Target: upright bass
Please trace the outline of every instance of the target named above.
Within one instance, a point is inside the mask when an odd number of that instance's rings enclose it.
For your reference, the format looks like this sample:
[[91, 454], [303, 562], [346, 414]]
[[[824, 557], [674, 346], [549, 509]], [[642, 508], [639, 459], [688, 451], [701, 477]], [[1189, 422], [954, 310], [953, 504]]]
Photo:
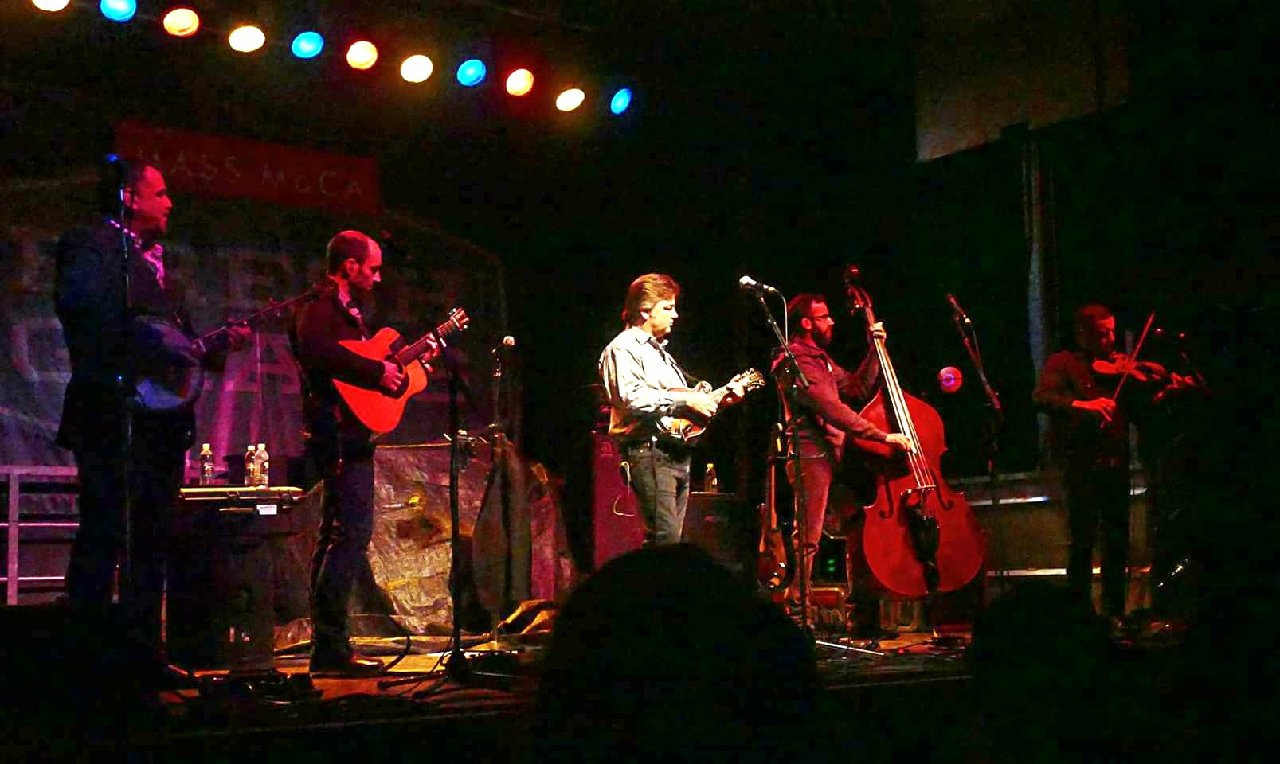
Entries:
[[[876, 337], [873, 343], [882, 369], [883, 385], [860, 414], [886, 432], [901, 432], [909, 438], [913, 448], [905, 454], [895, 453], [882, 443], [860, 443], [864, 449], [880, 457], [875, 482], [875, 500], [866, 507], [862, 537], [863, 551], [872, 574], [888, 590], [913, 598], [955, 590], [970, 582], [983, 565], [986, 541], [965, 498], [945, 484], [940, 475], [940, 458], [945, 449], [945, 435], [941, 419], [933, 407], [903, 391], [883, 339]], [[858, 283], [859, 270], [851, 265], [844, 276], [851, 311], [863, 313], [869, 325], [877, 323], [869, 295]]]

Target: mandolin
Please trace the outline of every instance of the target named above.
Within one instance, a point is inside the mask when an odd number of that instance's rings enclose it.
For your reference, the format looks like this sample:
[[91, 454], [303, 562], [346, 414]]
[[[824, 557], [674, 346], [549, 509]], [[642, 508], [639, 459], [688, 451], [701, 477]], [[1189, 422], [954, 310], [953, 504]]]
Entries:
[[[751, 368], [736, 375], [725, 385], [710, 392], [710, 397], [717, 403], [717, 412], [740, 401], [747, 393], [765, 385], [765, 379], [758, 370]], [[677, 417], [665, 416], [658, 421], [658, 430], [663, 436], [686, 444], [692, 444], [705, 432], [710, 423], [711, 418], [695, 417]], [[692, 392], [690, 388], [672, 388], [676, 392]]]

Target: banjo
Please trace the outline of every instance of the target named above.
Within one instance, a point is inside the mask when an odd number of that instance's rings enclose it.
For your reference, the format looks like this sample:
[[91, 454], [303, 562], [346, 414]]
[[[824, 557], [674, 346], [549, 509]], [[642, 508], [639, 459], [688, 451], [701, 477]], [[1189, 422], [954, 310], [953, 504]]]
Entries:
[[133, 403], [140, 410], [154, 412], [169, 412], [193, 404], [202, 392], [205, 373], [203, 362], [209, 345], [214, 339], [240, 325], [251, 325], [263, 318], [276, 315], [299, 304], [318, 298], [324, 285], [308, 290], [283, 302], [271, 302], [264, 308], [240, 320], [229, 322], [202, 335], [192, 337], [174, 318], [160, 315], [141, 315], [134, 318], [131, 326], [133, 355]]

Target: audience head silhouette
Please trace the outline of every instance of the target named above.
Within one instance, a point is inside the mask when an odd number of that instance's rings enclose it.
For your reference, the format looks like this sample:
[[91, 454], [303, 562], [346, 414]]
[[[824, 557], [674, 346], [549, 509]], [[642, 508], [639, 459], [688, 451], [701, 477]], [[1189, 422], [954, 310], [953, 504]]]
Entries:
[[805, 730], [817, 694], [816, 666], [810, 642], [776, 607], [760, 599], [701, 549], [684, 544], [643, 548], [610, 561], [573, 593], [559, 616], [544, 665], [537, 702], [535, 729], [536, 760], [579, 761], [696, 760], [701, 761], [794, 760], [795, 746], [811, 738]]

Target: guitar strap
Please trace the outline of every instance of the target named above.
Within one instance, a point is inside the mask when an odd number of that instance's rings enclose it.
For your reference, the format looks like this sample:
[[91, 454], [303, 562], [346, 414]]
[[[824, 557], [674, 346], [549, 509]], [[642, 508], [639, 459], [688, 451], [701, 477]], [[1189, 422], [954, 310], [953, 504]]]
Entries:
[[657, 349], [664, 360], [672, 369], [674, 369], [684, 382], [685, 386], [690, 386], [694, 380], [690, 375], [686, 374], [670, 353], [665, 349], [666, 342], [652, 336], [649, 340], [650, 344]]

